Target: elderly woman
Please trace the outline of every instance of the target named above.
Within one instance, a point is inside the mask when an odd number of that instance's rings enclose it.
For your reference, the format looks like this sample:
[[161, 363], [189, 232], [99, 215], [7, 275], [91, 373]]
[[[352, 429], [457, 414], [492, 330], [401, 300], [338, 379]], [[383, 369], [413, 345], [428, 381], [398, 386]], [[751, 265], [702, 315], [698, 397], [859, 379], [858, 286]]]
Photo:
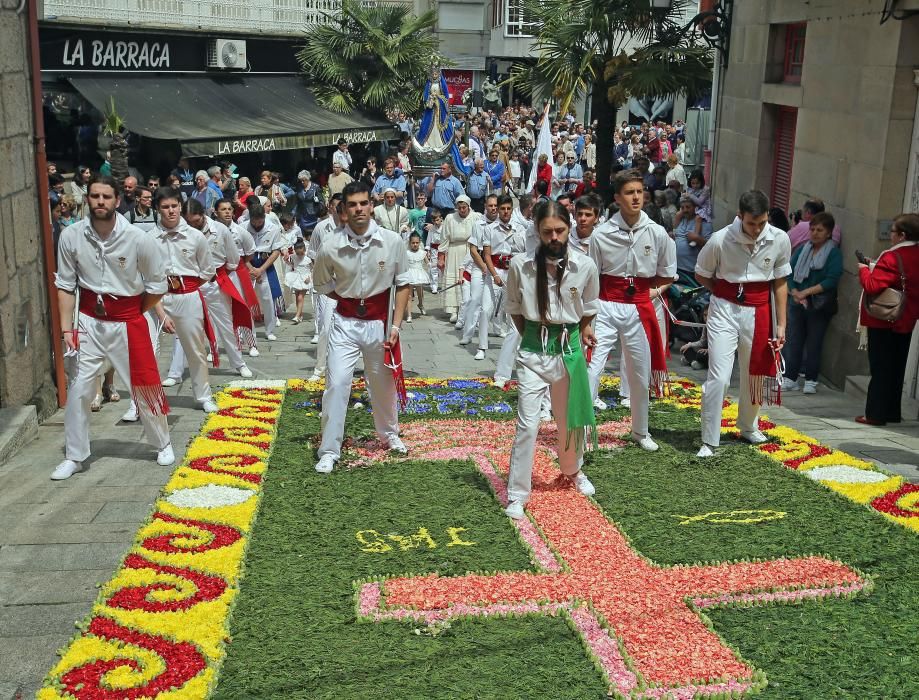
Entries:
[[535, 188], [535, 184], [541, 180], [546, 182], [547, 188], [551, 188], [553, 175], [553, 170], [552, 166], [548, 161], [548, 155], [542, 152], [538, 157], [536, 177], [534, 181], [534, 197], [538, 194]]
[[816, 394], [824, 336], [831, 319], [838, 309], [836, 295], [843, 268], [842, 254], [830, 238], [836, 222], [829, 213], [821, 213], [810, 221], [810, 241], [792, 254], [791, 263], [793, 274], [788, 279], [789, 302], [785, 345], [782, 351], [785, 367], [782, 389], [786, 391], [795, 391], [799, 388], [798, 377], [803, 364], [805, 378], [803, 394]]
[[311, 233], [317, 222], [320, 207], [324, 205], [322, 191], [316, 183], [312, 182], [310, 171], [303, 169], [298, 174], [298, 185], [296, 191], [296, 200], [294, 208], [294, 214], [301, 233], [304, 237]]
[[445, 292], [444, 308], [450, 315], [449, 323], [457, 323], [458, 312], [462, 302], [462, 294], [459, 286], [453, 286], [462, 280], [463, 262], [469, 248], [469, 239], [474, 234], [480, 215], [470, 210], [471, 199], [466, 195], [461, 195], [456, 198], [456, 211], [446, 216], [440, 232], [440, 242], [438, 268], [443, 272]]
[[884, 251], [873, 264], [859, 264], [859, 279], [866, 295], [876, 295], [889, 288], [905, 291], [906, 297], [900, 317], [892, 322], [875, 318], [868, 313], [863, 303], [861, 312], [861, 325], [867, 327], [869, 364], [871, 373], [866, 402], [865, 414], [856, 418], [856, 422], [871, 425], [882, 425], [901, 422], [901, 402], [907, 359], [912, 333], [919, 315], [919, 214], [911, 213], [896, 217], [890, 231], [891, 247]]
[[249, 199], [255, 195], [251, 185], [251, 180], [247, 177], [240, 177], [238, 181], [238, 188], [234, 202], [234, 219], [238, 220], [247, 210]]

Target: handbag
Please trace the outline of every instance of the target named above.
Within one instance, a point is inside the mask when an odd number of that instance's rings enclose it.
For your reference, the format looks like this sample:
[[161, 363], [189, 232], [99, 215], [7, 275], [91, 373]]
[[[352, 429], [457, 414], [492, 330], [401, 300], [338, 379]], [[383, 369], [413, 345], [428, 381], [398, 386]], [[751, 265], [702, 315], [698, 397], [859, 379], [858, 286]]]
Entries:
[[888, 288], [875, 295], [864, 294], [864, 306], [868, 315], [879, 320], [895, 323], [902, 315], [905, 307], [906, 297], [906, 278], [901, 255], [895, 254], [897, 261], [901, 284], [901, 289]]
[[831, 290], [815, 294], [808, 297], [809, 306], [812, 311], [828, 315], [835, 315], [838, 311], [838, 299], [835, 290]]

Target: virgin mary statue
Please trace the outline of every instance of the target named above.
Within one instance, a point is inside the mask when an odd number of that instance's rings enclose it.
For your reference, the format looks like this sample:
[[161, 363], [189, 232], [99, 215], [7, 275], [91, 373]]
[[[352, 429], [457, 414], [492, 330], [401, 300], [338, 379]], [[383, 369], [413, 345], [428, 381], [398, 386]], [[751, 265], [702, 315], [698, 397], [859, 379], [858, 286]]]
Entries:
[[465, 173], [455, 136], [453, 119], [448, 108], [449, 90], [445, 79], [439, 68], [434, 67], [424, 88], [423, 98], [424, 108], [417, 134], [412, 136], [412, 149], [418, 160], [427, 165], [436, 165], [450, 157], [455, 169]]

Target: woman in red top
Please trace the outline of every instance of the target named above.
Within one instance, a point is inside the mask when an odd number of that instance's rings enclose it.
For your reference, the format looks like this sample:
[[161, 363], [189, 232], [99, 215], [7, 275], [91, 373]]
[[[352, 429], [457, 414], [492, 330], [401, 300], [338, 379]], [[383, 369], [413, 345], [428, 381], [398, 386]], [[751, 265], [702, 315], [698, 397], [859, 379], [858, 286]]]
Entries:
[[[891, 247], [884, 251], [873, 265], [859, 264], [860, 282], [866, 294], [875, 295], [888, 288], [905, 289], [907, 295], [902, 315], [893, 323], [873, 318], [862, 307], [860, 321], [868, 330], [868, 355], [871, 374], [864, 415], [856, 418], [857, 422], [870, 425], [882, 425], [901, 422], [901, 402], [907, 358], [913, 329], [919, 316], [919, 214], [902, 214], [895, 219], [890, 231]], [[901, 281], [897, 257], [902, 260], [905, 286]]]
[[551, 189], [551, 185], [553, 176], [553, 171], [552, 166], [548, 161], [548, 157], [544, 152], [538, 156], [537, 173], [536, 179], [534, 182], [534, 190], [533, 195], [536, 196], [535, 183], [541, 180], [545, 181]]
[[238, 181], [238, 186], [237, 195], [233, 203], [234, 207], [234, 220], [238, 220], [244, 211], [246, 211], [249, 198], [255, 195], [251, 185], [250, 179], [246, 177], [241, 177]]

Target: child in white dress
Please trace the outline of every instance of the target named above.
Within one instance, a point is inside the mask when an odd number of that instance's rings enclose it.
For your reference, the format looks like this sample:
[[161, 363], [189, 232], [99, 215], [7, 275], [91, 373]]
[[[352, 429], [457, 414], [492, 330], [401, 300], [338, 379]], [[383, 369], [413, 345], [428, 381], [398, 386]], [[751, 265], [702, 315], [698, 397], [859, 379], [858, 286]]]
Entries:
[[[429, 267], [429, 253], [422, 248], [420, 235], [413, 231], [409, 238], [407, 255], [408, 263], [407, 272], [408, 282], [412, 286], [413, 296], [417, 294], [419, 313], [425, 315], [423, 303], [423, 285], [428, 284], [431, 278], [428, 271]], [[406, 321], [412, 322], [411, 306]]]
[[431, 222], [424, 225], [424, 229], [426, 233], [425, 250], [429, 252], [430, 261], [429, 268], [431, 279], [431, 290], [434, 295], [438, 294], [439, 271], [438, 266], [438, 257], [440, 242], [440, 228], [443, 221], [443, 217], [439, 210], [434, 209], [431, 214]]
[[286, 261], [288, 271], [285, 276], [285, 284], [293, 293], [295, 297], [296, 310], [293, 324], [299, 324], [302, 320], [302, 315], [305, 298], [312, 289], [312, 261], [306, 253], [306, 242], [302, 239], [297, 239], [293, 247], [293, 253]]

